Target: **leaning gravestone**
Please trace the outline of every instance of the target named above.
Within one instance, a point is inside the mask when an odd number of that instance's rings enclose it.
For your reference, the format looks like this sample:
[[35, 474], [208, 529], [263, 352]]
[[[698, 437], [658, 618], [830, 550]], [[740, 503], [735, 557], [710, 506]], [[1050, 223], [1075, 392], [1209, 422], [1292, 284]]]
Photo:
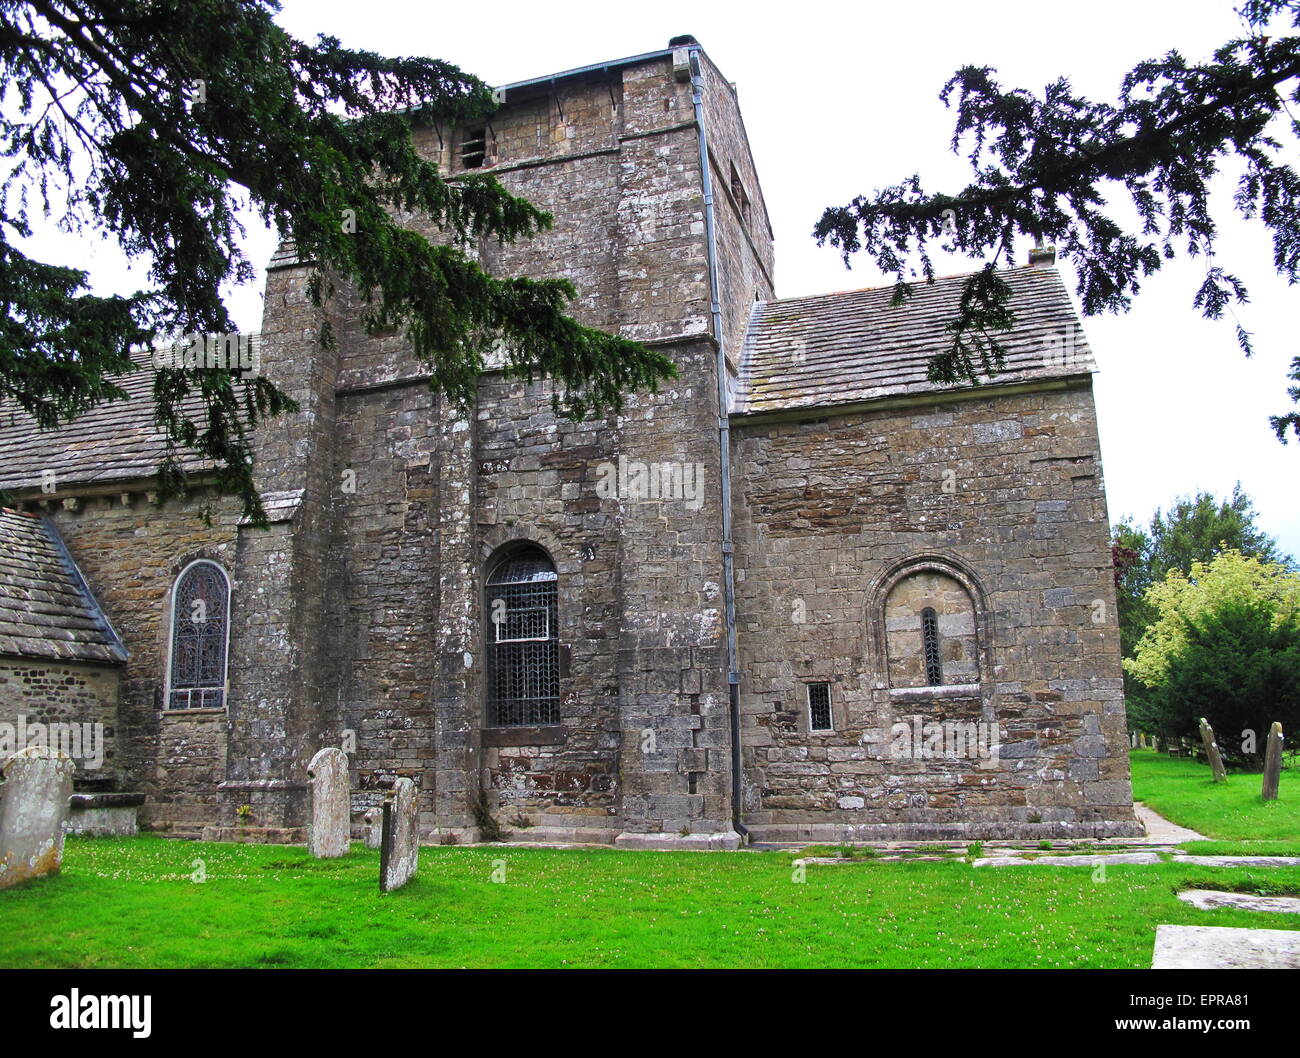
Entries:
[[1208, 761], [1212, 769], [1213, 781], [1217, 783], [1227, 781], [1226, 770], [1211, 726], [1205, 718], [1200, 718], [1198, 725]]
[[364, 841], [367, 848], [378, 849], [382, 846], [383, 809], [377, 806], [369, 809], [363, 814]]
[[1278, 800], [1279, 792], [1281, 764], [1284, 741], [1281, 722], [1275, 722], [1271, 725], [1267, 742], [1262, 787], [1262, 799], [1267, 800]]
[[350, 842], [350, 797], [347, 755], [341, 750], [333, 747], [320, 750], [312, 760], [307, 771], [311, 796], [311, 823], [308, 836], [309, 854], [316, 858], [338, 858], [348, 853]]
[[380, 890], [386, 892], [399, 888], [408, 882], [418, 869], [419, 840], [417, 795], [415, 785], [411, 779], [403, 777], [396, 780], [392, 793], [383, 806], [383, 820], [380, 869]]
[[75, 763], [63, 753], [40, 746], [30, 746], [10, 757], [0, 770], [5, 781], [0, 788], [0, 889], [40, 876], [55, 874], [60, 870], [64, 845], [64, 824], [69, 808]]

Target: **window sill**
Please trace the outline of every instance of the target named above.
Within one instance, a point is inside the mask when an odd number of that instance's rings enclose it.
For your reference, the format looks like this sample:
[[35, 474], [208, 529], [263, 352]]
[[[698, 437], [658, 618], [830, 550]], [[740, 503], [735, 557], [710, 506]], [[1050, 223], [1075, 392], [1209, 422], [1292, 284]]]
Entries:
[[562, 745], [567, 742], [567, 728], [561, 725], [546, 725], [548, 726], [488, 727], [482, 728], [482, 741], [484, 746], [529, 746]]
[[982, 689], [981, 684], [961, 684], [900, 688], [890, 688], [889, 694], [891, 701], [924, 701], [938, 699], [980, 697]]
[[164, 717], [169, 716], [184, 716], [189, 717], [207, 715], [225, 715], [228, 711], [226, 707], [208, 707], [204, 708], [164, 709], [160, 711], [160, 716]]

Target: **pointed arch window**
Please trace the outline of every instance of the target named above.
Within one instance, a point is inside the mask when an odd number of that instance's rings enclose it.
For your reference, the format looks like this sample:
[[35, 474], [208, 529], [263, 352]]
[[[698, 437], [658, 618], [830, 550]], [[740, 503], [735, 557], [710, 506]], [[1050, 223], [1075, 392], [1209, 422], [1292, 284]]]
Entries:
[[229, 630], [230, 586], [225, 571], [214, 562], [203, 560], [189, 564], [177, 577], [172, 594], [171, 629], [166, 707], [170, 710], [209, 708], [223, 708], [226, 703], [226, 684]]
[[559, 649], [557, 607], [557, 574], [551, 559], [541, 548], [530, 546], [511, 551], [493, 567], [487, 580], [488, 655], [488, 707], [490, 722], [496, 726], [533, 726], [559, 723]]

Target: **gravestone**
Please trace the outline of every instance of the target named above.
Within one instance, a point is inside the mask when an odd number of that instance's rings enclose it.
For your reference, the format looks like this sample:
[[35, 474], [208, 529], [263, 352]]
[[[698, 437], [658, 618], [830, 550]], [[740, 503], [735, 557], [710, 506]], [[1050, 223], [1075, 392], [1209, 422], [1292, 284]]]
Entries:
[[29, 746], [9, 758], [2, 767], [4, 782], [0, 789], [0, 890], [35, 877], [55, 874], [60, 870], [64, 845], [64, 824], [69, 808], [75, 763], [63, 753], [43, 746]]
[[364, 841], [367, 848], [376, 849], [381, 848], [382, 842], [383, 810], [379, 805], [366, 810], [363, 816], [364, 834]]
[[418, 868], [419, 841], [417, 796], [415, 784], [411, 779], [403, 777], [396, 780], [392, 792], [383, 805], [383, 819], [380, 872], [380, 890], [386, 892], [399, 888], [408, 882]]
[[1276, 800], [1279, 794], [1280, 776], [1284, 739], [1280, 722], [1274, 722], [1270, 728], [1267, 741], [1262, 787], [1262, 799], [1267, 800]]
[[311, 821], [308, 837], [309, 854], [316, 858], [338, 858], [348, 853], [350, 844], [350, 801], [348, 759], [341, 749], [331, 747], [319, 751], [313, 758], [307, 771], [311, 796]]
[[1203, 716], [1199, 721], [1199, 728], [1202, 740], [1212, 772], [1214, 783], [1226, 782], [1226, 770], [1211, 726]]

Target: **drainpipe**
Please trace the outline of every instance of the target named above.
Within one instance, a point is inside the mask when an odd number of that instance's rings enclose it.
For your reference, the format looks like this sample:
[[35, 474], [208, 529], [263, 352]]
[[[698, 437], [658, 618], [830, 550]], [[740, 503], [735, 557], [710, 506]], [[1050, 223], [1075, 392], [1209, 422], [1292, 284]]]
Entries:
[[689, 47], [689, 59], [694, 119], [697, 126], [705, 213], [706, 247], [712, 327], [717, 353], [718, 417], [722, 523], [722, 550], [731, 749], [731, 795], [733, 828], [746, 844], [749, 834], [741, 821], [742, 769], [740, 734], [739, 679], [736, 628], [731, 493], [729, 410], [725, 340], [718, 281], [714, 200], [703, 106], [704, 85], [699, 45]]

